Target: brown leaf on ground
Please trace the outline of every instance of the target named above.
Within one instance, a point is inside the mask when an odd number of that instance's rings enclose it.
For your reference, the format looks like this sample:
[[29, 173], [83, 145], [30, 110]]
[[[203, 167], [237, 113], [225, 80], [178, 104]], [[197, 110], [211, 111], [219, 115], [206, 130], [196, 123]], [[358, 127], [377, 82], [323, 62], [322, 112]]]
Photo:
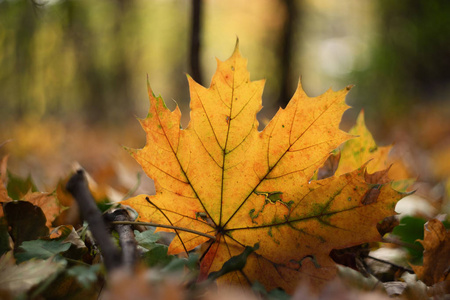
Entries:
[[24, 200], [29, 202], [41, 208], [47, 220], [46, 226], [50, 228], [52, 227], [52, 223], [55, 219], [62, 211], [64, 208], [60, 204], [58, 200], [55, 195], [56, 194], [50, 193], [46, 193], [37, 192], [33, 193], [29, 193], [25, 195]]
[[446, 230], [442, 222], [436, 219], [432, 219], [425, 224], [424, 229], [424, 240], [420, 241], [424, 248], [423, 266], [412, 266], [413, 270], [417, 274], [418, 278], [429, 286], [431, 286], [438, 282], [450, 280], [450, 231]]

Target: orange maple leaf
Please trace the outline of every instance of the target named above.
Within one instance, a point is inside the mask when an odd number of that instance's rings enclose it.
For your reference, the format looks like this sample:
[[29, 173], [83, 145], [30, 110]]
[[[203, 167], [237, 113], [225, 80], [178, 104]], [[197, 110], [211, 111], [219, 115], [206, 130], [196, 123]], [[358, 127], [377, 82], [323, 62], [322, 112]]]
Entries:
[[331, 90], [318, 97], [309, 98], [300, 86], [285, 109], [280, 109], [264, 130], [259, 133], [256, 115], [260, 109], [264, 81], [250, 82], [246, 59], [242, 58], [237, 45], [233, 55], [224, 62], [218, 60], [217, 70], [208, 89], [201, 86], [188, 76], [191, 98], [191, 122], [185, 130], [180, 128], [181, 113], [178, 107], [172, 112], [166, 107], [161, 97], [155, 97], [149, 87], [150, 108], [147, 117], [140, 121], [147, 135], [147, 143], [142, 150], [129, 150], [148, 175], [155, 181], [156, 196], [141, 195], [121, 202], [136, 209], [140, 220], [187, 228], [215, 236], [216, 240], [175, 229], [176, 236], [168, 248], [172, 254], [191, 250], [202, 243], [201, 278], [221, 269], [226, 261], [258, 243], [260, 248], [248, 255], [245, 267], [220, 277], [217, 282], [246, 285], [257, 280], [270, 289], [279, 287], [291, 293], [301, 279], [307, 279], [316, 288], [336, 275], [336, 266], [329, 256], [331, 249], [348, 247], [381, 239], [375, 225], [386, 216], [393, 215], [395, 203], [403, 196], [385, 184], [370, 184], [365, 181], [364, 166], [350, 173], [317, 181], [310, 181], [315, 171], [325, 162], [331, 151], [352, 136], [338, 129], [343, 112], [349, 107], [344, 103], [348, 88], [335, 92]]

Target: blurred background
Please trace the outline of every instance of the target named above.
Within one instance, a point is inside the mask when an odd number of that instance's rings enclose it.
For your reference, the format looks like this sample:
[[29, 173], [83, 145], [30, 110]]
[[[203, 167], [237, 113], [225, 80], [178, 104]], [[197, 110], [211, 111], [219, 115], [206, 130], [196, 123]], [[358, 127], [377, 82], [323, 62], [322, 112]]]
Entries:
[[145, 144], [145, 136], [135, 117], [145, 117], [148, 107], [146, 84], [147, 76], [155, 93], [161, 95], [172, 110], [177, 102], [184, 114], [183, 127], [187, 126], [189, 117], [189, 96], [186, 73], [207, 87], [216, 67], [216, 59], [225, 60], [232, 54], [238, 36], [242, 55], [249, 59], [248, 67], [252, 80], [267, 79], [263, 99], [264, 108], [259, 117], [263, 123], [270, 119], [279, 107], [284, 107], [293, 94], [300, 76], [305, 90], [309, 96], [316, 96], [331, 88], [336, 91], [350, 84], [355, 85], [346, 100], [353, 108], [345, 114], [342, 129], [349, 130], [360, 110], [364, 108], [368, 126], [381, 146], [395, 142], [403, 157], [410, 157], [413, 176], [438, 183], [450, 176], [450, 1], [446, 0], [318, 0], [192, 0], [46, 0], [0, 0], [0, 146], [0, 155], [9, 154], [9, 168], [22, 176], [32, 174], [37, 183], [44, 187], [53, 186], [57, 179], [68, 174], [74, 160], [93, 173], [124, 175], [126, 169], [110, 163], [116, 161], [131, 167], [129, 182], [137, 180], [133, 174], [140, 169], [121, 146], [140, 148]]

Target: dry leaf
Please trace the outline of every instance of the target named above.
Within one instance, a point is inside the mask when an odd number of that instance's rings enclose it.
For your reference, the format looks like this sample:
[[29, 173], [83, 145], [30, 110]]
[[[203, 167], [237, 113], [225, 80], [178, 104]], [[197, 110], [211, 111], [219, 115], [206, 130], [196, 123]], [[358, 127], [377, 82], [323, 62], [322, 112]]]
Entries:
[[52, 223], [59, 215], [63, 210], [63, 209], [54, 193], [44, 193], [38, 192], [32, 193], [28, 192], [24, 197], [24, 200], [29, 202], [36, 206], [41, 208], [46, 218], [46, 225], [48, 228], [52, 228]]
[[424, 229], [424, 240], [420, 241], [424, 248], [423, 266], [412, 266], [419, 279], [430, 286], [438, 282], [450, 280], [450, 231], [446, 230], [442, 222], [436, 219], [432, 219], [425, 224]]
[[155, 97], [149, 86], [150, 109], [147, 118], [140, 121], [147, 135], [147, 144], [142, 150], [129, 150], [150, 178], [155, 180], [156, 196], [141, 195], [122, 202], [135, 208], [141, 220], [193, 229], [216, 237], [213, 242], [204, 236], [177, 230], [169, 249], [172, 254], [189, 251], [204, 243], [200, 277], [205, 278], [212, 272], [220, 270], [225, 262], [243, 252], [246, 246], [259, 245], [259, 249], [248, 256], [244, 269], [229, 273], [219, 278], [217, 282], [246, 285], [258, 279], [269, 290], [279, 287], [292, 294], [300, 279], [307, 279], [313, 288], [318, 288], [336, 275], [336, 265], [329, 256], [330, 251], [381, 239], [375, 225], [386, 216], [393, 215], [395, 203], [403, 196], [388, 185], [381, 183], [368, 184], [365, 179], [365, 165], [351, 173], [310, 182], [315, 171], [325, 162], [332, 151], [352, 136], [338, 130], [341, 117], [346, 108], [345, 97], [350, 88], [335, 92], [331, 90], [320, 96], [312, 98], [307, 96], [300, 85], [287, 107], [280, 110], [262, 132], [258, 132], [256, 115], [261, 108], [261, 98], [264, 81], [251, 82], [246, 68], [247, 62], [236, 47], [232, 57], [224, 62], [218, 61], [218, 67], [209, 89], [200, 86], [189, 77], [191, 100], [191, 122], [185, 130], [180, 128], [181, 113], [177, 107], [172, 113], [165, 105], [161, 97]]

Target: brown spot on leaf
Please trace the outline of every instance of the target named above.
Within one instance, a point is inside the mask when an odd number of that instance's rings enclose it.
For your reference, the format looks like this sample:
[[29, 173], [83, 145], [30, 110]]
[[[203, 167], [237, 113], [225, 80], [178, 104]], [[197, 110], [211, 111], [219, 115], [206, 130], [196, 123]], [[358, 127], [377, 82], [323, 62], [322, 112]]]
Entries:
[[364, 205], [368, 205], [376, 202], [380, 193], [381, 189], [381, 185], [376, 185], [366, 192], [361, 202]]

